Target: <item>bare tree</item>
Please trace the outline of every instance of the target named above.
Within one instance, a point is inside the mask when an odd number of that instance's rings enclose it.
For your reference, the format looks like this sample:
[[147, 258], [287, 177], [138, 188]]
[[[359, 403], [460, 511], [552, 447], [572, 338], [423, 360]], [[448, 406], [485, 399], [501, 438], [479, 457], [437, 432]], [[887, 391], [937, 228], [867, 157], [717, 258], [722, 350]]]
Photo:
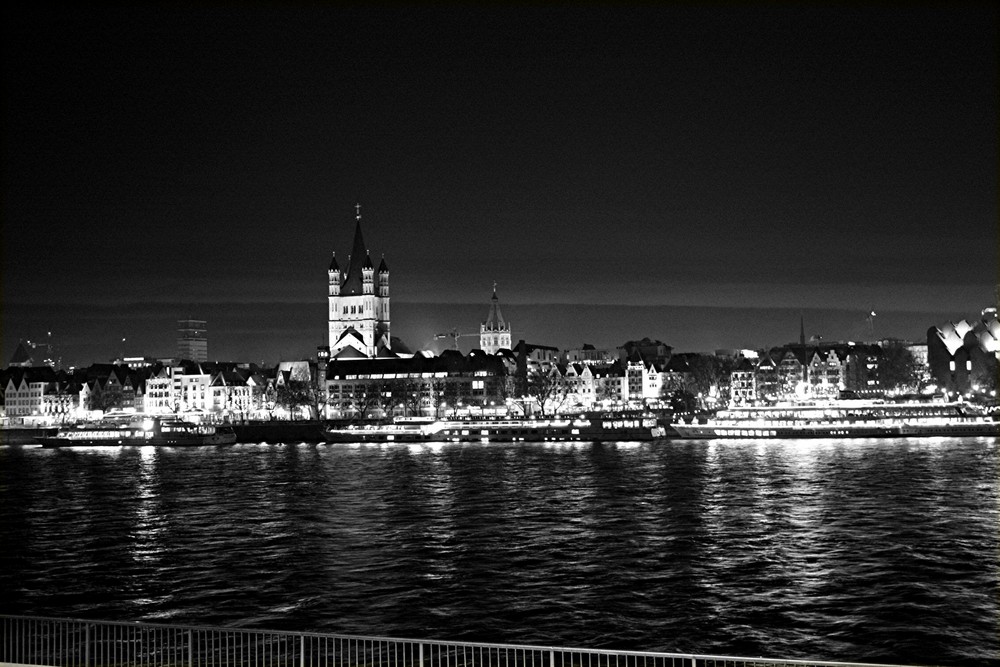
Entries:
[[398, 378], [390, 383], [390, 388], [393, 406], [398, 405], [402, 407], [404, 416], [410, 416], [419, 415], [423, 397], [424, 383], [418, 380], [410, 378]]
[[435, 418], [441, 418], [441, 408], [447, 404], [445, 397], [447, 384], [446, 380], [442, 378], [432, 380], [429, 384], [429, 391], [428, 391], [430, 406], [433, 410]]
[[106, 412], [110, 410], [122, 408], [124, 404], [124, 395], [120, 392], [110, 391], [97, 389], [90, 397], [90, 409], [95, 410], [101, 410]]
[[916, 359], [912, 353], [905, 345], [900, 343], [891, 342], [881, 347], [882, 353], [878, 360], [878, 375], [883, 389], [900, 389], [915, 390], [919, 382], [919, 376]]
[[454, 410], [462, 398], [461, 383], [456, 379], [444, 381], [444, 384], [441, 399], [443, 406], [450, 406]]
[[510, 375], [504, 374], [496, 379], [495, 387], [497, 399], [508, 406], [511, 399], [516, 399], [514, 388], [515, 388], [514, 378]]
[[285, 407], [293, 416], [300, 412], [302, 408], [309, 408], [310, 418], [317, 419], [319, 414], [320, 393], [312, 382], [305, 380], [290, 380], [277, 388], [275, 399], [276, 404]]
[[526, 387], [527, 396], [539, 404], [540, 415], [547, 416], [547, 404], [555, 403], [554, 412], [566, 399], [566, 388], [554, 367], [547, 372], [534, 371], [528, 372]]
[[391, 392], [389, 384], [385, 382], [367, 382], [364, 386], [360, 393], [356, 395], [356, 404], [358, 407], [358, 416], [363, 419], [371, 416], [376, 411], [384, 413]]

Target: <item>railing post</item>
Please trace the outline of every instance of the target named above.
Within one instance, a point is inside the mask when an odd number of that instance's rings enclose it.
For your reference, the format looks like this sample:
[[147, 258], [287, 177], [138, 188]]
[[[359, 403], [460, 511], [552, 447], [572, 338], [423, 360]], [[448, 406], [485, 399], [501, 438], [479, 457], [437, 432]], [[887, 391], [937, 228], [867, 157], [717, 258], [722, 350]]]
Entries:
[[418, 667], [423, 667], [424, 661], [424, 644], [420, 642], [419, 647], [419, 652]]
[[555, 667], [555, 651], [550, 649], [549, 654], [550, 658], [549, 663], [549, 667]]
[[84, 628], [85, 632], [84, 641], [84, 665], [85, 667], [89, 666], [89, 631], [90, 627], [89, 624], [85, 624]]
[[303, 634], [300, 638], [300, 667], [305, 667], [305, 637]]
[[189, 629], [187, 633], [188, 637], [188, 667], [193, 667], [193, 631]]

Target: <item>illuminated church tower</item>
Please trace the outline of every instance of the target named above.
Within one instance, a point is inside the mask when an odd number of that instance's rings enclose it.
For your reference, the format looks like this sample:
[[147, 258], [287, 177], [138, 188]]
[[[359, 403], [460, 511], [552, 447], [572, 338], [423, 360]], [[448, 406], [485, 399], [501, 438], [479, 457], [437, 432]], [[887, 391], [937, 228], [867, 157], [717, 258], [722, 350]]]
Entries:
[[511, 331], [509, 322], [505, 321], [500, 310], [499, 302], [496, 292], [495, 282], [493, 292], [488, 319], [480, 325], [480, 349], [489, 354], [494, 354], [501, 349], [511, 349]]
[[389, 271], [383, 257], [377, 270], [373, 265], [362, 235], [360, 205], [356, 205], [356, 225], [353, 243], [346, 270], [341, 270], [334, 253], [328, 270], [329, 330], [329, 344], [331, 357], [358, 356], [374, 357], [381, 347], [390, 348]]

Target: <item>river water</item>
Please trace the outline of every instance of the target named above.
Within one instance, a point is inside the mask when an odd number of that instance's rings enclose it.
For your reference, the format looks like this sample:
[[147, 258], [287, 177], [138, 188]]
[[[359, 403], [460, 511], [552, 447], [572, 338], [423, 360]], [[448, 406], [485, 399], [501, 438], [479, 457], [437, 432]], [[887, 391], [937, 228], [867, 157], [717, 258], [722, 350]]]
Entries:
[[377, 445], [256, 444], [222, 448], [45, 450], [35, 447], [0, 447], [0, 613], [244, 626], [387, 636], [778, 657], [955, 665], [1000, 664], [1000, 456], [995, 438], [567, 444]]

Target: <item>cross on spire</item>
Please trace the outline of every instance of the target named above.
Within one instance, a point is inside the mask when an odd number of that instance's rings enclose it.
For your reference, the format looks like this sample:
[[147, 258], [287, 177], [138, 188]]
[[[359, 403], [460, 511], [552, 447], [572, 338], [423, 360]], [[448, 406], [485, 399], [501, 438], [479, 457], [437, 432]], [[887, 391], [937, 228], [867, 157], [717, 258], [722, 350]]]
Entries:
[[361, 206], [360, 203], [356, 203], [356, 218], [359, 222], [361, 218], [360, 210]]

